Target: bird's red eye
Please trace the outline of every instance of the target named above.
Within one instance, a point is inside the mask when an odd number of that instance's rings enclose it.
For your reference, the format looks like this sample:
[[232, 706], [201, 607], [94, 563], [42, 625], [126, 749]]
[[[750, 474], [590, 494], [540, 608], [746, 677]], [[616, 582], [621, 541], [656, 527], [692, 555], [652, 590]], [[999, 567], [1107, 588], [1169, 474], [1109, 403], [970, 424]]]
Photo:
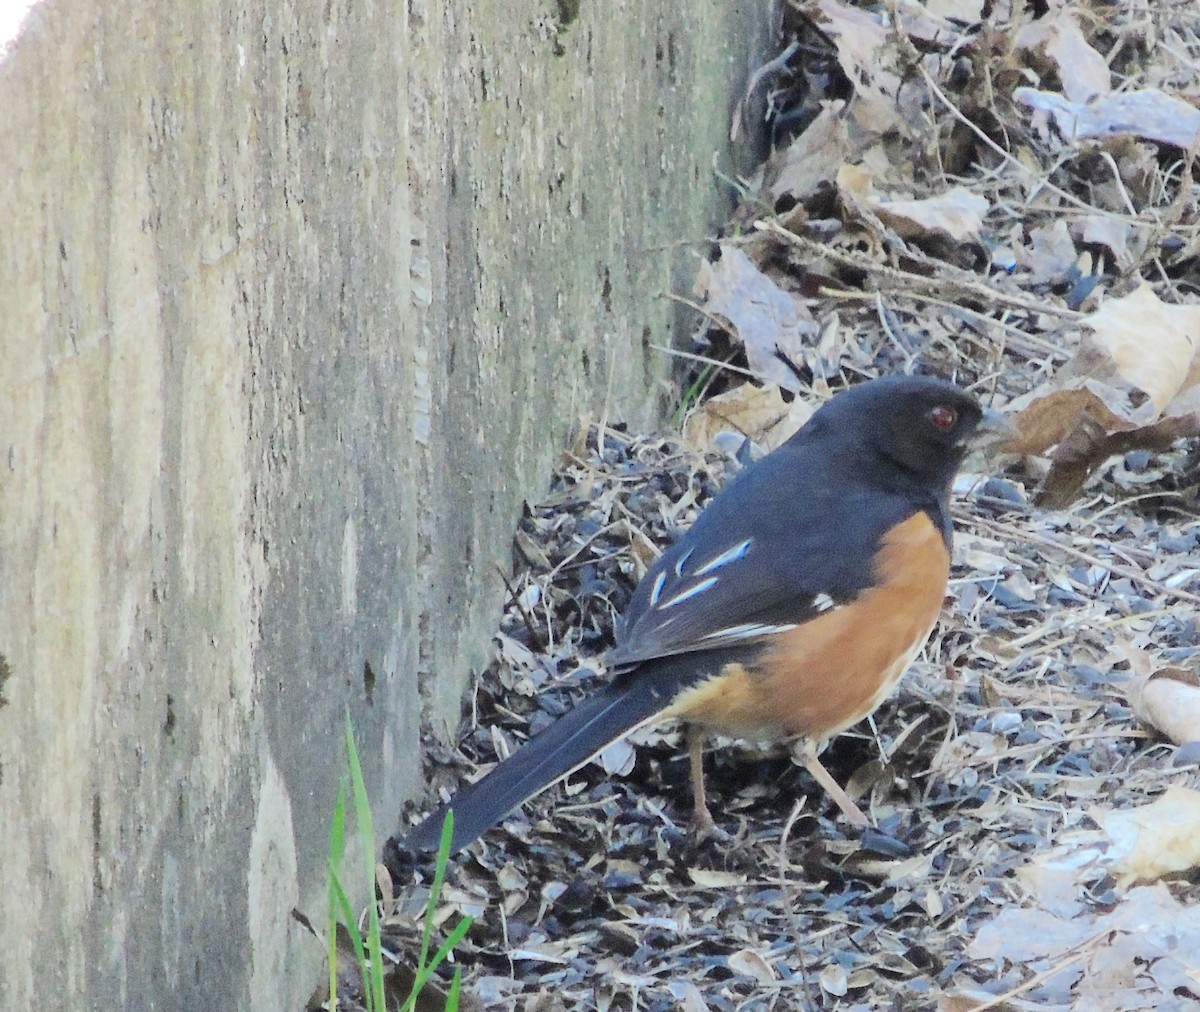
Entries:
[[931, 421], [935, 427], [941, 431], [946, 432], [950, 431], [956, 423], [957, 419], [957, 414], [955, 410], [945, 405], [940, 405], [933, 408], [929, 416]]

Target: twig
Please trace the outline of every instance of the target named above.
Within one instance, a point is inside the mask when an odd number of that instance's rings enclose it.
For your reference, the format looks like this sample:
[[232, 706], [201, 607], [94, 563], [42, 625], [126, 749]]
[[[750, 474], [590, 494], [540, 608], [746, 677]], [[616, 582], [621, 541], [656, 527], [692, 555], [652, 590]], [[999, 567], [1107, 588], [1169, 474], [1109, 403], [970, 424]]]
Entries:
[[534, 646], [535, 652], [542, 653], [546, 649], [544, 641], [537, 631], [527, 610], [517, 594], [507, 575], [498, 564], [496, 568], [512, 602], [518, 611]]
[[1156, 221], [1141, 216], [1131, 217], [1120, 215], [1091, 205], [1035, 173], [993, 140], [960, 110], [946, 95], [923, 66], [918, 66], [919, 70], [931, 91], [953, 116], [974, 133], [977, 138], [1007, 163], [1040, 187], [1048, 190], [1073, 206], [1088, 213], [1111, 217], [1126, 223], [1139, 226], [1154, 225]]
[[802, 812], [807, 799], [801, 796], [794, 804], [789, 815], [783, 825], [778, 848], [778, 886], [790, 899], [785, 905], [786, 911], [797, 947], [797, 958], [798, 970], [805, 999], [811, 1008], [816, 1009], [820, 1007], [812, 991], [811, 977], [806, 966], [803, 951], [800, 947], [800, 940], [806, 933], [797, 914], [802, 902], [788, 873], [790, 863], [787, 856], [787, 846], [790, 834]]
[[1083, 315], [1076, 311], [1039, 302], [1020, 296], [1012, 295], [988, 286], [968, 274], [940, 261], [933, 261], [939, 272], [940, 277], [928, 277], [885, 265], [869, 258], [848, 253], [827, 244], [801, 236], [785, 228], [774, 220], [758, 219], [753, 224], [758, 231], [772, 233], [790, 244], [820, 256], [824, 256], [860, 270], [873, 272], [888, 278], [904, 289], [906, 295], [913, 295], [913, 288], [943, 292], [948, 287], [953, 287], [989, 302], [1002, 303], [1033, 313], [1054, 315], [1077, 320]]
[[727, 370], [732, 372], [760, 382], [764, 381], [762, 377], [750, 370], [727, 363], [716, 359], [655, 344], [648, 345], [654, 350], [673, 356]]

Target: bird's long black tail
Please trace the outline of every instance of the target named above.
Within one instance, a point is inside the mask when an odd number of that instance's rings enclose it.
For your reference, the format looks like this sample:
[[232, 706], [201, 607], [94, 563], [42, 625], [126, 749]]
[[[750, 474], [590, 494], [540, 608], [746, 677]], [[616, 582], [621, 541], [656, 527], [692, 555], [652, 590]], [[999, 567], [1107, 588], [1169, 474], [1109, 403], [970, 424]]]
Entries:
[[462, 787], [447, 805], [441, 807], [396, 842], [414, 851], [434, 851], [440, 842], [446, 809], [454, 810], [452, 853], [466, 847], [523, 802], [587, 762], [592, 757], [661, 710], [664, 704], [661, 690], [645, 681], [622, 685], [620, 680], [598, 694], [586, 699], [532, 739], [475, 783]]

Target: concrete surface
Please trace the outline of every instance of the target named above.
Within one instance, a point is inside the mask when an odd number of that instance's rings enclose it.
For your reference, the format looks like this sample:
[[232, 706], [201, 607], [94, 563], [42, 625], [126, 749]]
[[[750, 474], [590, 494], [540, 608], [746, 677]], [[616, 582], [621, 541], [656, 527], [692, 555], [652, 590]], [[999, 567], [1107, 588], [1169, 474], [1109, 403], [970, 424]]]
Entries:
[[0, 378], [0, 1008], [298, 1009], [316, 981], [322, 953], [289, 914], [296, 906], [321, 923], [328, 819], [343, 770], [342, 715], [353, 717], [383, 840], [403, 799], [419, 791], [418, 731], [423, 715], [450, 730], [468, 677], [482, 661], [500, 610], [499, 579], [522, 498], [539, 494], [571, 421], [603, 409], [642, 424], [661, 411], [667, 362], [649, 346], [669, 342], [675, 309], [664, 293], [688, 290], [695, 259], [683, 240], [700, 241], [726, 211], [711, 165], [732, 166], [724, 145], [731, 103], [766, 44], [763, 2], [475, 3], [220, 3], [46, 0], [0, 63]]

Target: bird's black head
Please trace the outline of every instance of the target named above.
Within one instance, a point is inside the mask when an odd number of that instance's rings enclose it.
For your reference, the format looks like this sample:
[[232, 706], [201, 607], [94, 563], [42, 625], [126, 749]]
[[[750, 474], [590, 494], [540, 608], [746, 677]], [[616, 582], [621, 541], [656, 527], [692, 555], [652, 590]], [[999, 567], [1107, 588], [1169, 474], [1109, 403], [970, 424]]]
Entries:
[[972, 395], [951, 383], [930, 377], [893, 376], [870, 381], [838, 394], [815, 414], [806, 427], [815, 426], [835, 434], [848, 451], [869, 465], [870, 458], [884, 458], [899, 467], [900, 471], [924, 483], [948, 485], [967, 454], [981, 437], [1002, 431], [1008, 424], [991, 412], [986, 412]]

